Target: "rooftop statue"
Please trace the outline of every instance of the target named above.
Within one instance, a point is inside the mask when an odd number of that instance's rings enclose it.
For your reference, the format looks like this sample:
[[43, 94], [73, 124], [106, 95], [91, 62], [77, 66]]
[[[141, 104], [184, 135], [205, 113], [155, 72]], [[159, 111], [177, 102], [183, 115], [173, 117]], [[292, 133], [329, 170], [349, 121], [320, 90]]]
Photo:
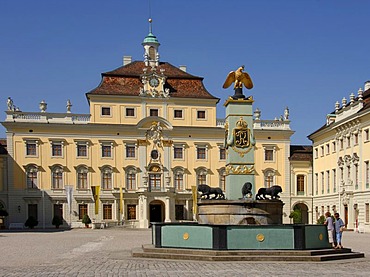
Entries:
[[244, 72], [243, 73], [244, 67], [244, 65], [240, 67], [235, 71], [231, 71], [228, 75], [223, 85], [224, 90], [225, 89], [229, 87], [233, 82], [235, 82], [234, 87], [234, 89], [241, 88], [242, 88], [243, 83], [247, 89], [252, 89], [253, 87], [253, 83], [248, 73]]

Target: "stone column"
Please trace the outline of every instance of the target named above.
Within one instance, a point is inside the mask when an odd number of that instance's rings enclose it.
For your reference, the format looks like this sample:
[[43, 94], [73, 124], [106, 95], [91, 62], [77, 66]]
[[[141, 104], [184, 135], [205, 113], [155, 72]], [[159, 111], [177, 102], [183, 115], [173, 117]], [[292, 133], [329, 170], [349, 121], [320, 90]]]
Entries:
[[170, 206], [171, 204], [170, 197], [167, 196], [165, 199], [165, 220], [163, 221], [167, 222], [171, 222], [171, 217], [170, 213], [171, 209], [170, 209], [171, 207]]

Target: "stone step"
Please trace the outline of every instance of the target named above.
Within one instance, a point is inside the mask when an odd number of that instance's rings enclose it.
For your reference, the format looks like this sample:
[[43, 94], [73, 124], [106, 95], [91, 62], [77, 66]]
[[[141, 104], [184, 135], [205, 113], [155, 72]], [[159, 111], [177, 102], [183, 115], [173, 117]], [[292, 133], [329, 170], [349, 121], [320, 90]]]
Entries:
[[347, 248], [337, 250], [333, 249], [321, 250], [304, 250], [300, 251], [294, 250], [291, 251], [287, 250], [279, 251], [281, 250], [270, 250], [266, 251], [262, 250], [238, 251], [220, 251], [170, 248], [158, 248], [147, 246], [143, 246], [142, 248], [132, 249], [132, 257], [146, 258], [163, 259], [186, 260], [213, 261], [288, 261], [292, 262], [297, 261], [315, 262], [345, 259], [361, 258], [365, 257], [363, 253], [353, 252]]

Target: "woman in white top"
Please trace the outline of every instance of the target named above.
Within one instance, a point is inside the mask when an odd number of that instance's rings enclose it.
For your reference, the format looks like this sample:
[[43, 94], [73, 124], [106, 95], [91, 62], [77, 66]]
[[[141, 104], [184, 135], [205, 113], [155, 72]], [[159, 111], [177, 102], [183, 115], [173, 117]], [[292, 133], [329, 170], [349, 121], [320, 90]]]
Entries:
[[329, 243], [331, 243], [333, 248], [335, 248], [335, 244], [333, 235], [334, 231], [333, 217], [332, 219], [330, 212], [326, 212], [325, 215], [326, 219], [324, 223], [327, 226], [328, 234]]

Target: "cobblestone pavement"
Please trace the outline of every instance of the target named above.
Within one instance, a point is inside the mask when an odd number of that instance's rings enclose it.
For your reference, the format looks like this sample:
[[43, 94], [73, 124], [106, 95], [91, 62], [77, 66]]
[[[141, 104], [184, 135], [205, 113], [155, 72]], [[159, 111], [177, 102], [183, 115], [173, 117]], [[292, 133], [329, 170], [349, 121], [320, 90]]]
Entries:
[[365, 258], [359, 259], [315, 263], [315, 262], [220, 262], [180, 261], [131, 258], [131, 249], [139, 247], [143, 244], [151, 244], [151, 230], [141, 230], [117, 228], [99, 230], [83, 229], [77, 229], [62, 231], [26, 231], [22, 232], [12, 231], [0, 232], [0, 276], [172, 276], [281, 276], [341, 276], [345, 275], [356, 276], [370, 276], [370, 234], [360, 234], [352, 232], [345, 232], [343, 236], [343, 244], [356, 251], [365, 253]]

